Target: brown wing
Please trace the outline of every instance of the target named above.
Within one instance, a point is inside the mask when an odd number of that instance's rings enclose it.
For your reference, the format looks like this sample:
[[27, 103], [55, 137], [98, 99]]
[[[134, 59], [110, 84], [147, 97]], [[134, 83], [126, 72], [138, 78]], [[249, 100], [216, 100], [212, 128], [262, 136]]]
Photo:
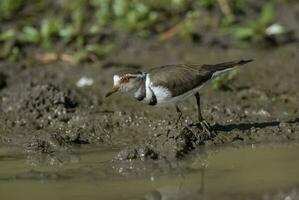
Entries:
[[243, 65], [253, 60], [240, 60], [238, 61], [234, 61], [217, 64], [211, 65], [184, 65], [186, 64], [178, 65], [168, 65], [154, 68], [149, 71], [150, 75], [150, 78], [154, 85], [160, 85], [168, 88], [172, 92], [172, 96], [177, 96], [182, 94], [201, 85], [207, 81], [210, 80], [213, 74], [218, 71], [222, 71], [236, 66]]
[[166, 87], [171, 91], [172, 95], [173, 96], [177, 96], [182, 94], [186, 92], [199, 86], [211, 78], [212, 74], [208, 71], [210, 70], [203, 69], [202, 70], [200, 65], [169, 65], [165, 66], [154, 68], [149, 71], [150, 77], [151, 80], [154, 86], [162, 86]]

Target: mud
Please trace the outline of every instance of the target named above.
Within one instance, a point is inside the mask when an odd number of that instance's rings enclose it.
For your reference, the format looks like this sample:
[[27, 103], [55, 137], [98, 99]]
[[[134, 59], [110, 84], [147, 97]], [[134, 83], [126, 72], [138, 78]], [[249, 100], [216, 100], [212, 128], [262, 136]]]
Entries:
[[[140, 40], [137, 44], [127, 44], [126, 51], [115, 50], [107, 60], [101, 63], [87, 64], [83, 66], [74, 66], [61, 63], [55, 63], [44, 65], [29, 60], [23, 63], [1, 63], [0, 74], [1, 113], [0, 118], [2, 143], [19, 146], [29, 152], [54, 153], [64, 151], [71, 151], [73, 145], [94, 144], [101, 144], [109, 146], [124, 146], [123, 150], [116, 156], [114, 160], [141, 159], [167, 159], [171, 160], [183, 157], [193, 150], [202, 145], [245, 144], [265, 142], [281, 142], [298, 140], [298, 89], [299, 81], [297, 77], [298, 72], [298, 44], [292, 44], [273, 50], [271, 54], [263, 50], [253, 51], [249, 50], [231, 49], [224, 52], [218, 48], [208, 49], [196, 46], [190, 42], [171, 41], [161, 44], [154, 40]], [[213, 63], [240, 58], [255, 58], [255, 62], [239, 70], [238, 75], [234, 81], [228, 84], [225, 90], [219, 89], [212, 89], [212, 83], [203, 89], [203, 111], [206, 118], [211, 124], [216, 133], [216, 137], [210, 138], [195, 124], [196, 114], [195, 99], [190, 99], [180, 105], [183, 111], [183, 119], [177, 127], [173, 125], [175, 109], [171, 106], [159, 108], [148, 106], [120, 94], [104, 100], [104, 95], [110, 88], [112, 84], [112, 76], [115, 71], [134, 68], [147, 69], [153, 66], [174, 63]], [[75, 83], [84, 76], [94, 79], [94, 85], [78, 88]], [[144, 50], [138, 52], [136, 48]]]
[[[35, 155], [50, 155], [50, 160], [56, 156], [59, 161], [68, 160], [74, 146], [89, 144], [98, 144], [112, 148], [123, 148], [114, 158], [113, 162], [129, 160], [166, 160], [173, 161], [184, 157], [194, 150], [202, 146], [217, 146], [229, 144], [237, 145], [271, 142], [299, 141], [299, 114], [298, 101], [299, 72], [298, 19], [298, 3], [282, 4], [276, 11], [276, 17], [287, 29], [288, 33], [280, 38], [269, 38], [265, 40], [266, 45], [253, 45], [253, 48], [237, 49], [231, 39], [231, 35], [220, 35], [217, 27], [211, 29], [207, 35], [205, 26], [210, 22], [203, 22], [195, 29], [191, 40], [174, 38], [164, 41], [160, 41], [153, 37], [145, 39], [132, 35], [108, 32], [99, 38], [108, 38], [117, 47], [104, 59], [95, 63], [73, 64], [57, 62], [49, 64], [40, 63], [32, 58], [38, 50], [30, 46], [24, 59], [16, 63], [5, 61], [0, 61], [0, 143], [19, 147], [31, 157]], [[209, 137], [196, 123], [196, 106], [193, 98], [179, 105], [184, 114], [178, 127], [172, 123], [177, 118], [173, 106], [157, 108], [145, 105], [121, 94], [117, 94], [105, 100], [104, 94], [111, 89], [113, 72], [134, 69], [145, 70], [155, 66], [177, 63], [215, 63], [232, 60], [252, 58], [256, 61], [239, 70], [235, 79], [222, 85], [219, 89], [213, 89], [213, 83], [208, 84], [202, 91], [203, 109], [204, 116], [216, 134], [214, 137]], [[259, 13], [259, 2], [253, 1], [249, 6], [244, 16], [258, 17]], [[75, 84], [84, 76], [93, 80], [93, 85], [80, 87]], [[203, 16], [210, 14], [202, 12]]]

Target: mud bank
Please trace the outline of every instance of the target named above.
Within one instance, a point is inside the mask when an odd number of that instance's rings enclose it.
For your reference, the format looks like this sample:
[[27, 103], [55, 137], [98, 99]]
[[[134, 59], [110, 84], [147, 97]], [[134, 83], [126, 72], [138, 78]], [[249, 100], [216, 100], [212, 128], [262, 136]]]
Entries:
[[[299, 139], [298, 98], [298, 58], [296, 54], [298, 48], [297, 44], [290, 45], [273, 50], [270, 55], [267, 51], [259, 50], [255, 51], [235, 49], [224, 50], [216, 48], [207, 49], [196, 46], [191, 43], [181, 43], [177, 41], [170, 41], [160, 45], [158, 41], [143, 40], [138, 42], [138, 48], [144, 51], [136, 51], [136, 47], [132, 44], [126, 46], [127, 51], [115, 50], [107, 60], [100, 63], [87, 64], [75, 66], [61, 63], [55, 63], [44, 65], [29, 60], [22, 63], [8, 63], [2, 62], [0, 68], [0, 96], [1, 110], [0, 119], [1, 131], [0, 138], [2, 143], [19, 146], [29, 152], [36, 152], [49, 153], [71, 151], [73, 145], [84, 144], [100, 144], [108, 146], [123, 146], [124, 148], [115, 158], [116, 160], [137, 159], [174, 159], [183, 157], [197, 147], [203, 145], [242, 144], [266, 142], [276, 142], [293, 141]], [[181, 105], [183, 113], [183, 121], [175, 128], [172, 123], [176, 116], [172, 107], [158, 108], [146, 106], [123, 95], [119, 94], [104, 100], [104, 93], [109, 90], [112, 84], [111, 77], [115, 71], [133, 67], [145, 70], [153, 66], [174, 63], [214, 63], [241, 58], [255, 58], [255, 62], [246, 67], [239, 70], [238, 76], [223, 89], [213, 89], [211, 83], [202, 91], [204, 100], [203, 107], [204, 116], [211, 124], [216, 133], [216, 137], [210, 138], [199, 128], [193, 124], [196, 118], [194, 98]], [[83, 77], [88, 77], [94, 81], [91, 86], [79, 87], [75, 84]]]

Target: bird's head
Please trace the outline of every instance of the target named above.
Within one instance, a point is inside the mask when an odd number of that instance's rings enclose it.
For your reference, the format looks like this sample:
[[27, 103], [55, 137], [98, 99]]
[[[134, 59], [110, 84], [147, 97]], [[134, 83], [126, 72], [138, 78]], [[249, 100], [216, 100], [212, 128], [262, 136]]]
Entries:
[[114, 83], [111, 91], [106, 94], [106, 98], [107, 97], [117, 92], [117, 91], [126, 92], [135, 92], [141, 85], [145, 79], [144, 79], [146, 75], [145, 74], [145, 73], [140, 72], [137, 72], [133, 73], [129, 73], [119, 74], [115, 74], [113, 77], [113, 81]]

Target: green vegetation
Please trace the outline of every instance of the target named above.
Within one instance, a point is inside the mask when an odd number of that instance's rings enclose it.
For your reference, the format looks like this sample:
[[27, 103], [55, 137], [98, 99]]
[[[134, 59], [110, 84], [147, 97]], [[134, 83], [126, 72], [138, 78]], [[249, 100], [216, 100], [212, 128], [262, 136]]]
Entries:
[[146, 2], [135, 0], [92, 0], [88, 1], [82, 0], [51, 1], [25, 0], [2, 0], [0, 3], [0, 22], [2, 25], [0, 28], [0, 43], [3, 44], [1, 49], [0, 58], [5, 58], [13, 55], [19, 52], [25, 46], [31, 46], [33, 45], [51, 50], [55, 49], [56, 46], [71, 49], [78, 55], [77, 60], [85, 59], [83, 58], [91, 53], [99, 57], [105, 55], [113, 46], [112, 41], [102, 41], [95, 43], [94, 40], [105, 30], [110, 29], [120, 32], [133, 32], [142, 37], [148, 36], [159, 31], [155, 30], [157, 24], [168, 15], [175, 15], [185, 9], [189, 1], [175, 0], [166, 0], [160, 1], [154, 0]]
[[22, 0], [1, 0], [0, 3], [0, 18], [11, 18], [14, 13], [22, 6], [23, 2]]
[[225, 90], [229, 89], [228, 85], [235, 80], [236, 77], [238, 73], [238, 71], [239, 70], [236, 69], [232, 70], [227, 73], [216, 78], [212, 81], [212, 85], [214, 89], [220, 89]]
[[[137, 35], [141, 37], [163, 36], [161, 38], [165, 40], [175, 36], [186, 38], [190, 37], [194, 32], [202, 32], [199, 27], [202, 25], [206, 28], [213, 28], [217, 27], [220, 33], [225, 33], [229, 32], [233, 34], [237, 43], [240, 42], [250, 44], [263, 39], [266, 33], [266, 28], [273, 22], [274, 12], [273, 5], [275, 1], [266, 1], [262, 4], [260, 17], [256, 19], [248, 19], [247, 15], [247, 0], [151, 0], [147, 1], [131, 0], [68, 0], [60, 1], [56, 0], [52, 1], [48, 0], [41, 1], [37, 0], [0, 0], [0, 58], [17, 58], [22, 51], [28, 47], [33, 46], [43, 48], [49, 51], [69, 52], [75, 55], [75, 60], [78, 61], [86, 60], [91, 54], [99, 60], [108, 53], [113, 47], [113, 40], [108, 38], [100, 39], [100, 36], [108, 30], [114, 34], [119, 34], [125, 32]], [[209, 13], [208, 17], [205, 13]]]
[[267, 3], [262, 9], [261, 15], [260, 15], [259, 19], [255, 20], [245, 21], [244, 25], [238, 26], [235, 28], [234, 33], [237, 40], [247, 42], [256, 41], [258, 42], [262, 40], [266, 35], [266, 30], [272, 21], [273, 22], [274, 13], [273, 6], [271, 3]]

